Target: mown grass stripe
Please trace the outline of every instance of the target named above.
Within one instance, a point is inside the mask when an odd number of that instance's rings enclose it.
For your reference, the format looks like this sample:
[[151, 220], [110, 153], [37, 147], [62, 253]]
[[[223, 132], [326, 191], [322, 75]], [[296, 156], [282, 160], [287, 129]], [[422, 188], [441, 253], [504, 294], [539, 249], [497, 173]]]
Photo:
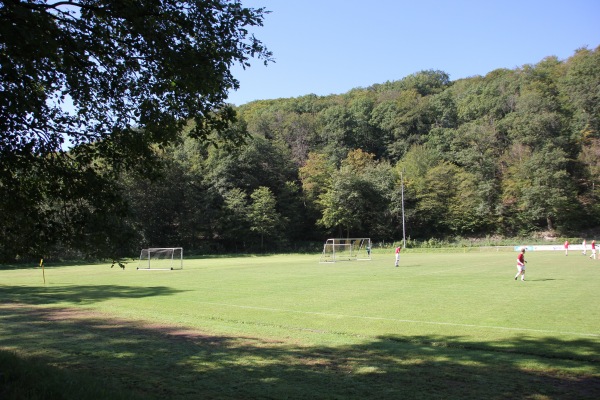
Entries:
[[550, 330], [514, 327], [508, 327], [458, 323], [433, 321], [428, 321], [382, 317], [351, 315], [330, 313], [313, 311], [303, 311], [287, 309], [282, 309], [266, 307], [248, 306], [222, 303], [206, 302], [198, 302], [201, 304], [230, 307], [234, 308], [247, 309], [285, 313], [293, 313], [307, 315], [315, 315], [339, 318], [347, 318], [371, 320], [377, 320], [404, 323], [424, 324], [473, 328], [528, 332], [537, 333], [565, 335], [588, 337], [600, 337], [600, 334]]

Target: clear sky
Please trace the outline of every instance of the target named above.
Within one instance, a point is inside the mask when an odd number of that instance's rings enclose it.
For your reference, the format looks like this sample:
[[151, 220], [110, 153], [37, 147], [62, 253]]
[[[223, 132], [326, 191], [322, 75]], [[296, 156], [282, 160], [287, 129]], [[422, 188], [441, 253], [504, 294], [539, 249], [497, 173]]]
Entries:
[[230, 93], [229, 102], [239, 105], [255, 100], [297, 97], [309, 94], [324, 95], [345, 93], [354, 88], [397, 80], [422, 70], [440, 70], [449, 74], [451, 80], [486, 74], [498, 68], [514, 69], [527, 64], [535, 64], [548, 56], [555, 56], [562, 60], [569, 58], [579, 48], [595, 49], [600, 43], [600, 0], [345, 0], [242, 0], [243, 6], [255, 8], [264, 7], [272, 12], [266, 16], [263, 27], [254, 29], [255, 36], [273, 52], [276, 62], [266, 67], [258, 60], [252, 60], [252, 67], [244, 71], [236, 67], [233, 71], [241, 86], [240, 90]]

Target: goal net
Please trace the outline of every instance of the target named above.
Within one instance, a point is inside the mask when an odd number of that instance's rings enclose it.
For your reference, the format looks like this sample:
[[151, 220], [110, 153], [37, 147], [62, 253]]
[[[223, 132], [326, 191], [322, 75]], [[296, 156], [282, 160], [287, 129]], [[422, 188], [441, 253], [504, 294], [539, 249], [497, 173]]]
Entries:
[[370, 238], [348, 238], [344, 239], [338, 238], [330, 238], [325, 242], [320, 261], [321, 263], [325, 263], [341, 261], [364, 260], [371, 260], [371, 242]]
[[183, 248], [179, 247], [173, 248], [152, 248], [142, 249], [137, 269], [140, 270], [166, 270], [183, 269]]

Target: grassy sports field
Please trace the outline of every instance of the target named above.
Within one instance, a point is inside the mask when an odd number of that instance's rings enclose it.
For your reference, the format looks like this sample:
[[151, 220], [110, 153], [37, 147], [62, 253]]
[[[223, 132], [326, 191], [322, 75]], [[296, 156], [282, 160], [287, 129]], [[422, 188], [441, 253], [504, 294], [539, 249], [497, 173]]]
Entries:
[[[40, 267], [0, 267], [0, 382], [0, 398], [22, 398], [26, 395], [39, 398], [272, 398], [341, 399], [345, 398], [462, 399], [502, 398], [557, 399], [600, 399], [600, 260], [593, 261], [577, 252], [529, 252], [525, 283], [514, 279], [517, 252], [507, 251], [403, 253], [400, 267], [395, 269], [393, 251], [375, 251], [372, 261], [319, 264], [319, 254], [220, 257], [185, 259], [183, 271], [137, 271], [135, 261], [122, 270], [109, 264], [54, 266], [45, 267], [45, 285]], [[8, 372], [17, 363], [20, 372]]]

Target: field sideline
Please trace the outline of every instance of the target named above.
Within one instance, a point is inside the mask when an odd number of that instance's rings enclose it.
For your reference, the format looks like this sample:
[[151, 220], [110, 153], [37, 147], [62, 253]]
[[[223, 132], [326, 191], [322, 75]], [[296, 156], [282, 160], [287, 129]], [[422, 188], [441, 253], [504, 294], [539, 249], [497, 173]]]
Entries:
[[[319, 255], [285, 255], [185, 258], [183, 271], [137, 271], [135, 260], [122, 269], [105, 264], [46, 267], [44, 286], [41, 268], [0, 268], [0, 349], [13, 351], [24, 357], [33, 357], [58, 368], [89, 372], [135, 394], [186, 398], [201, 394], [209, 398], [381, 398], [391, 394], [411, 398], [427, 396], [450, 398], [600, 398], [600, 260], [593, 261], [577, 252], [529, 252], [525, 282], [514, 281], [516, 252], [426, 253], [408, 252], [402, 255], [400, 267], [395, 269], [392, 251], [376, 250], [371, 261], [319, 264]], [[161, 369], [159, 384], [140, 375], [157, 373], [153, 369]], [[160, 392], [151, 391], [158, 384]]]

